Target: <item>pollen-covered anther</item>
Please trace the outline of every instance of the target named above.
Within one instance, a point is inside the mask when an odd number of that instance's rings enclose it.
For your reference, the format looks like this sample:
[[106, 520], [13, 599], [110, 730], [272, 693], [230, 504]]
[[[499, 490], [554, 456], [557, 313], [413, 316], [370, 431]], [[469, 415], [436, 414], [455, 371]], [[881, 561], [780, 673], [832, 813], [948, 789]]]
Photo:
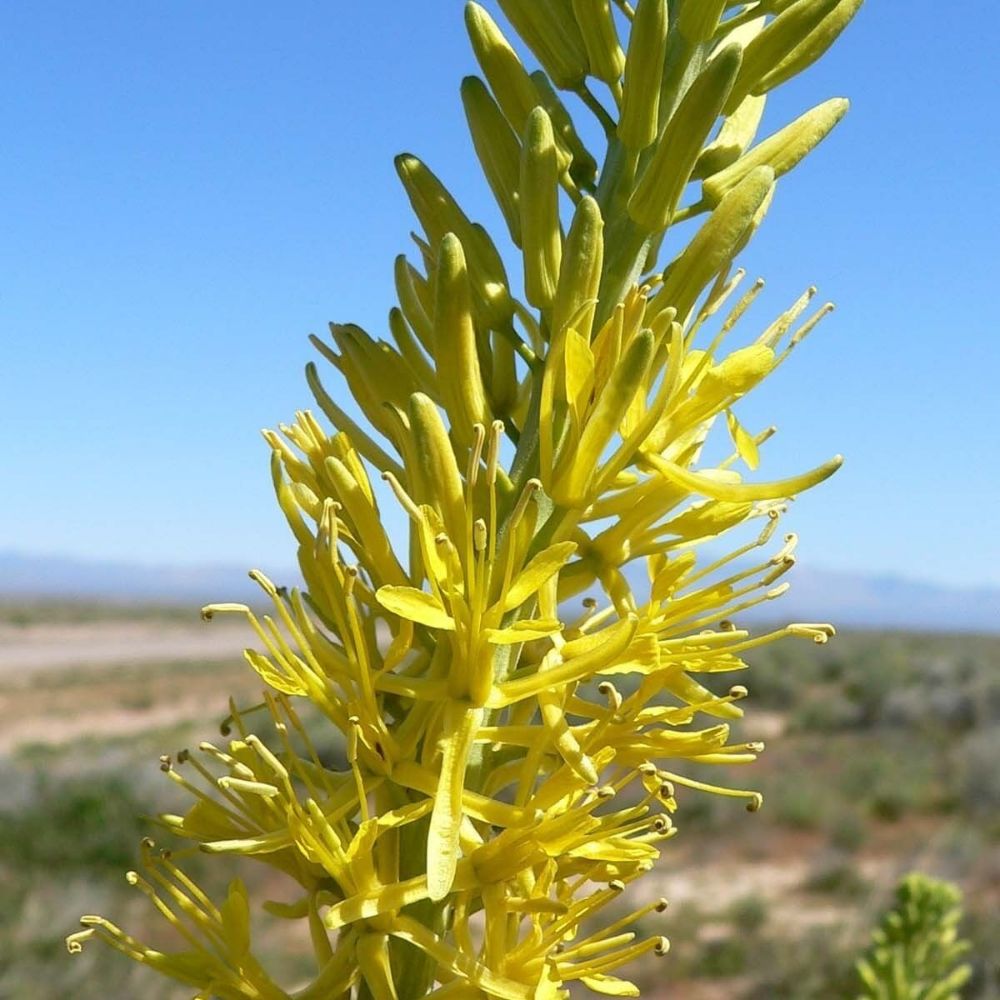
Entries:
[[670, 941], [665, 937], [660, 936], [653, 950], [657, 956], [662, 956], [666, 955], [670, 948]]
[[747, 697], [749, 693], [748, 688], [743, 685], [734, 685], [729, 688], [728, 696], [733, 700], [741, 700]]
[[161, 771], [168, 772], [172, 769], [172, 760], [170, 755], [163, 754], [159, 758], [159, 766]]
[[617, 892], [622, 892], [625, 890], [626, 886], [624, 882], [618, 879], [613, 879], [608, 884], [608, 888]]
[[476, 553], [480, 554], [486, 550], [488, 543], [488, 531], [486, 523], [482, 518], [477, 518], [473, 525], [473, 542]]

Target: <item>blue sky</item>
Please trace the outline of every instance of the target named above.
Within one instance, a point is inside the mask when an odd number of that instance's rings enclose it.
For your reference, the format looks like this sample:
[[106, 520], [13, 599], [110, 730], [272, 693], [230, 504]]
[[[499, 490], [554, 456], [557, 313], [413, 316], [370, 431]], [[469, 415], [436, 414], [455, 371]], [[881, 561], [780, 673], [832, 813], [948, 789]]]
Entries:
[[[312, 352], [305, 337], [331, 320], [354, 321], [381, 335], [392, 296], [391, 259], [407, 247], [411, 218], [391, 165], [394, 152], [416, 151], [437, 169], [469, 211], [497, 232], [497, 216], [466, 137], [457, 84], [473, 68], [458, 2], [339, 4], [65, 2], [3, 5], [0, 23], [8, 45], [0, 63], [3, 223], [0, 245], [0, 391], [6, 450], [0, 548], [148, 562], [290, 565], [294, 549], [271, 496], [265, 447], [256, 432], [312, 404], [301, 371]], [[833, 481], [799, 501], [788, 523], [802, 535], [802, 558], [814, 565], [965, 584], [1000, 584], [1000, 544], [993, 507], [998, 491], [996, 374], [1000, 357], [994, 325], [997, 251], [996, 131], [991, 109], [999, 84], [991, 4], [967, 0], [942, 17], [940, 3], [869, 1], [833, 53], [771, 101], [770, 122], [776, 126], [831, 95], [851, 96], [853, 110], [830, 139], [780, 185], [773, 209], [743, 264], [769, 281], [754, 317], [761, 325], [813, 281], [839, 309], [741, 412], [750, 426], [779, 425], [762, 470], [775, 479], [843, 451], [848, 461]]]

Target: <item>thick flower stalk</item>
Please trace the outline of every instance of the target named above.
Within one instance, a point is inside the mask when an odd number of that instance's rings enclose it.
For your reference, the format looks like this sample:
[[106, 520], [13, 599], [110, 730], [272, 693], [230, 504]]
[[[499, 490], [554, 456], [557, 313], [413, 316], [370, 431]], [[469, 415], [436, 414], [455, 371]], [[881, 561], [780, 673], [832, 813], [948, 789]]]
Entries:
[[[832, 99], [759, 141], [756, 135], [768, 93], [819, 59], [856, 12], [861, 0], [638, 0], [499, 0], [504, 15], [542, 67], [531, 73], [492, 15], [468, 3], [465, 22], [483, 75], [464, 80], [461, 93], [476, 151], [507, 228], [504, 252], [417, 156], [400, 155], [396, 167], [421, 227], [414, 259], [397, 258], [387, 340], [343, 324], [314, 346], [344, 381], [358, 408], [350, 411], [310, 364], [306, 376], [320, 408], [267, 435], [277, 498], [296, 540], [305, 591], [282, 589], [255, 575], [275, 610], [262, 618], [240, 604], [205, 609], [245, 616], [257, 639], [245, 656], [266, 687], [260, 706], [231, 709], [232, 740], [163, 760], [166, 775], [193, 795], [189, 813], [161, 818], [163, 828], [211, 855], [241, 856], [273, 867], [291, 883], [285, 902], [262, 904], [272, 916], [306, 923], [316, 957], [312, 982], [278, 985], [252, 952], [248, 895], [239, 880], [215, 903], [184, 874], [174, 855], [144, 846], [145, 873], [127, 876], [179, 932], [179, 951], [157, 952], [100, 917], [85, 917], [71, 951], [93, 936], [189, 986], [198, 998], [566, 998], [573, 983], [615, 997], [639, 995], [616, 971], [668, 942], [636, 934], [637, 921], [665, 905], [635, 882], [651, 871], [675, 828], [676, 788], [728, 795], [757, 810], [759, 793], [695, 778], [687, 765], [751, 763], [763, 746], [730, 738], [747, 689], [729, 679], [753, 648], [788, 635], [824, 643], [834, 631], [826, 624], [795, 624], [756, 635], [738, 623], [742, 612], [783, 593], [796, 539], [772, 542], [789, 499], [835, 472], [839, 458], [785, 480], [746, 480], [773, 430], [743, 427], [738, 402], [781, 364], [831, 307], [808, 311], [815, 289], [734, 347], [734, 330], [761, 289], [734, 266], [775, 196], [777, 182], [827, 136], [847, 107]], [[595, 116], [607, 139], [600, 160], [584, 146], [566, 101]], [[409, 521], [408, 545], [388, 536], [380, 511], [397, 503]], [[335, 731], [345, 751], [339, 768], [315, 749], [314, 738]], [[705, 441], [718, 426], [732, 441], [729, 457], [705, 461]], [[719, 537], [736, 538], [720, 556]]]

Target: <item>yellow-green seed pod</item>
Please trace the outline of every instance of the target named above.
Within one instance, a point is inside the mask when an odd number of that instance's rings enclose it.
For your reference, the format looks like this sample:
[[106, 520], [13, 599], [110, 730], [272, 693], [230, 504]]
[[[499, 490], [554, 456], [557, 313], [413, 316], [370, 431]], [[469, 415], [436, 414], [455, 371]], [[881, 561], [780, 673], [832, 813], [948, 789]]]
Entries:
[[395, 165], [412, 207], [420, 222], [434, 251], [446, 232], [463, 233], [471, 223], [436, 175], [417, 157], [404, 152], [395, 158]]
[[814, 63], [829, 49], [861, 7], [863, 0], [841, 0], [821, 22], [775, 66], [767, 71], [752, 90], [752, 93], [766, 93], [800, 73]]
[[659, 99], [663, 73], [667, 34], [667, 0], [639, 0], [632, 24], [625, 67], [621, 114], [617, 130], [619, 138], [630, 151], [640, 151], [652, 143], [656, 137], [658, 129]]
[[394, 265], [394, 275], [397, 298], [405, 318], [428, 353], [433, 353], [433, 322], [427, 300], [427, 290], [416, 283], [423, 280], [409, 263], [404, 255], [398, 255]]
[[394, 306], [390, 311], [388, 321], [390, 332], [402, 356], [420, 384], [422, 391], [433, 392], [436, 384], [436, 376], [417, 340], [414, 336], [402, 310]]
[[499, 0], [500, 6], [511, 23], [557, 86], [563, 89], [572, 89], [582, 83], [589, 69], [587, 50], [578, 26], [573, 17], [571, 0]]
[[588, 343], [591, 336], [603, 263], [603, 219], [596, 199], [586, 196], [578, 204], [564, 247], [551, 324], [554, 338], [560, 336], [570, 323]]
[[[352, 324], [330, 324], [330, 332], [341, 353], [337, 355], [317, 339], [313, 341], [324, 356], [338, 367], [350, 387], [352, 394], [370, 422], [383, 434], [387, 434], [391, 426], [385, 406], [386, 400], [398, 405], [416, 387], [411, 375], [393, 363], [396, 359], [380, 351], [362, 329]], [[382, 370], [385, 381], [380, 380], [374, 372]]]
[[742, 52], [739, 45], [728, 45], [710, 62], [694, 81], [661, 134], [652, 157], [649, 161], [628, 203], [628, 212], [634, 221], [651, 233], [662, 231], [669, 226], [703, 145], [713, 127], [741, 66]]
[[518, 135], [522, 134], [531, 111], [539, 102], [538, 95], [527, 71], [495, 22], [478, 3], [469, 2], [465, 9], [466, 26], [476, 58], [500, 108]]
[[473, 223], [469, 231], [463, 238], [469, 241], [468, 256], [470, 279], [478, 321], [487, 329], [501, 328], [509, 324], [513, 316], [514, 306], [508, 291], [509, 281], [500, 254], [485, 228], [480, 223]]
[[608, 84], [615, 84], [620, 78], [625, 66], [625, 55], [620, 45], [609, 0], [572, 0], [573, 12], [586, 49], [592, 75]]
[[408, 401], [408, 413], [415, 444], [414, 454], [420, 464], [419, 477], [420, 487], [416, 500], [433, 506], [441, 516], [449, 536], [453, 539], [463, 538], [466, 526], [462, 479], [451, 442], [437, 407], [431, 399], [422, 393], [414, 393]]
[[538, 308], [549, 308], [555, 296], [562, 254], [562, 240], [558, 210], [558, 164], [551, 120], [543, 107], [534, 108], [529, 118], [523, 139], [520, 181], [520, 203], [525, 289], [527, 300]]
[[515, 352], [512, 341], [502, 334], [494, 333], [492, 343], [492, 370], [490, 382], [490, 400], [495, 415], [500, 418], [508, 416], [517, 402], [518, 386]]
[[766, 203], [774, 188], [774, 171], [769, 167], [761, 166], [750, 172], [721, 202], [682, 253], [665, 272], [663, 285], [651, 303], [654, 314], [668, 307], [675, 307], [677, 321], [683, 323], [703, 290], [713, 278], [729, 265], [759, 221], [758, 212]]
[[564, 155], [560, 162], [560, 169], [568, 168], [571, 177], [577, 185], [591, 186], [596, 178], [598, 166], [596, 160], [587, 149], [576, 130], [572, 118], [544, 73], [539, 71], [531, 74], [531, 78], [539, 94], [539, 103], [549, 114], [558, 147]]
[[748, 94], [766, 92], [759, 86], [760, 81], [802, 44], [838, 4], [841, 0], [797, 0], [764, 28], [746, 47], [742, 68], [723, 113], [730, 114]]
[[485, 85], [479, 78], [470, 76], [462, 81], [461, 94], [469, 128], [477, 155], [487, 180], [506, 222], [513, 242], [520, 247], [520, 216], [518, 206], [518, 192], [520, 180], [520, 141]]
[[702, 179], [720, 171], [737, 160], [755, 138], [766, 104], [766, 95], [750, 95], [743, 100], [733, 113], [726, 118], [716, 138], [704, 148], [695, 165], [692, 176], [697, 179]]
[[436, 253], [439, 244], [446, 233], [454, 233], [462, 242], [468, 261], [471, 285], [478, 317], [484, 326], [497, 327], [509, 321], [514, 311], [508, 292], [508, 282], [500, 255], [483, 228], [473, 224], [434, 173], [413, 154], [401, 154], [395, 158], [396, 167], [412, 206], [428, 237], [431, 252]]
[[827, 136], [847, 112], [850, 103], [844, 98], [834, 98], [819, 105], [761, 142], [730, 166], [705, 180], [702, 186], [703, 195], [710, 204], [715, 205], [751, 171], [759, 166], [766, 165], [772, 168], [777, 179], [793, 168]]
[[712, 38], [727, 5], [727, 0], [682, 0], [677, 22], [677, 28], [686, 41], [693, 45], [699, 44]]
[[587, 504], [590, 486], [598, 472], [601, 457], [617, 431], [636, 393], [644, 386], [654, 349], [654, 336], [650, 330], [642, 330], [629, 344], [604, 387], [600, 391], [580, 438], [578, 446], [570, 453], [561, 455], [547, 489], [554, 502], [563, 506], [581, 506]]
[[439, 385], [456, 434], [463, 440], [471, 435], [474, 423], [487, 425], [490, 421], [479, 363], [466, 258], [462, 243], [456, 235], [448, 233], [442, 240], [439, 253], [434, 324], [435, 356]]

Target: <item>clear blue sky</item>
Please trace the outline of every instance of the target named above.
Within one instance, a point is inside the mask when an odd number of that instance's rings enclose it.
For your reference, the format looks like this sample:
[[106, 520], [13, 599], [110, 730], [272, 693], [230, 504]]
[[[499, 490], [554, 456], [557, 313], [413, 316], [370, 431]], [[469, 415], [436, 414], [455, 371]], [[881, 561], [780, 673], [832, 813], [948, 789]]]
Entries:
[[[293, 547], [271, 497], [265, 446], [256, 432], [311, 404], [301, 369], [312, 353], [305, 336], [332, 320], [355, 321], [380, 334], [391, 299], [391, 265], [413, 225], [390, 161], [403, 148], [419, 153], [442, 174], [471, 214], [492, 226], [497, 218], [466, 138], [457, 87], [472, 67], [459, 2], [291, 3], [40, 2], [3, 5], [0, 24], [6, 43], [0, 70], [2, 233], [0, 237], [0, 389], [6, 456], [0, 515], [0, 549], [175, 563], [226, 561], [277, 567], [291, 564]], [[745, 264], [770, 282], [759, 323], [814, 281], [840, 308], [744, 412], [750, 426], [780, 425], [763, 467], [768, 478], [810, 466], [839, 451], [848, 461], [834, 481], [800, 501], [789, 524], [803, 535], [802, 556], [815, 565], [967, 584], [1000, 584], [996, 375], [1000, 362], [992, 294], [997, 286], [997, 31], [993, 4], [967, 0], [948, 9], [927, 0], [870, 0], [832, 54], [774, 99], [770, 122], [779, 124], [827, 96], [849, 95], [853, 111], [826, 144], [780, 186], [774, 207]]]

